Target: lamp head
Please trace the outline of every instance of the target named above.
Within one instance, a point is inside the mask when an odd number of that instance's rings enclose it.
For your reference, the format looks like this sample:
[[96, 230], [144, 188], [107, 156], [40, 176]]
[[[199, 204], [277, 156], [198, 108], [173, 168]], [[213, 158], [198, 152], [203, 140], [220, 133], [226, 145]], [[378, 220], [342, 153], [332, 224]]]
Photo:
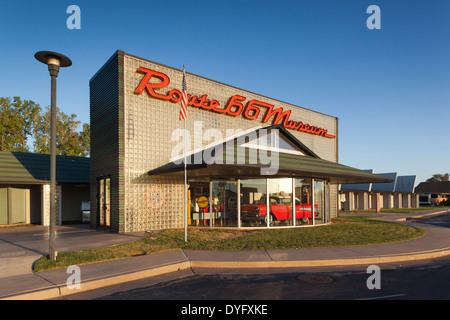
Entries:
[[48, 69], [50, 73], [51, 76], [57, 77], [59, 72], [59, 68], [62, 67], [67, 67], [72, 65], [72, 64], [71, 60], [67, 57], [61, 54], [55, 52], [45, 51], [40, 51], [35, 54], [35, 58], [39, 61], [43, 63], [48, 65]]
[[50, 65], [56, 65], [60, 67], [68, 67], [72, 65], [72, 63], [70, 59], [64, 55], [55, 52], [45, 51], [40, 51], [35, 54], [35, 58], [39, 61], [45, 64]]

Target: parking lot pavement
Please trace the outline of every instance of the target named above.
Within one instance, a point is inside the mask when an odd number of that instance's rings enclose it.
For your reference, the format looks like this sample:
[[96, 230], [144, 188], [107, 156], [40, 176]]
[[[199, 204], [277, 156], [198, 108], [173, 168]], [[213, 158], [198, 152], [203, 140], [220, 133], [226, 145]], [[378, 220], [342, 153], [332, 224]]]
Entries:
[[[48, 227], [37, 225], [27, 225], [4, 228], [0, 228], [0, 278], [31, 273], [32, 263], [48, 253], [49, 242], [48, 231]], [[117, 244], [140, 239], [144, 237], [144, 232], [124, 234], [116, 234], [105, 231], [99, 231], [91, 228], [86, 224], [57, 226], [56, 231], [56, 252], [62, 252], [75, 251]]]
[[449, 211], [441, 213], [432, 215], [428, 215], [416, 217], [408, 218], [405, 220], [412, 222], [428, 224], [437, 225], [443, 227], [445, 227], [450, 228], [450, 213]]

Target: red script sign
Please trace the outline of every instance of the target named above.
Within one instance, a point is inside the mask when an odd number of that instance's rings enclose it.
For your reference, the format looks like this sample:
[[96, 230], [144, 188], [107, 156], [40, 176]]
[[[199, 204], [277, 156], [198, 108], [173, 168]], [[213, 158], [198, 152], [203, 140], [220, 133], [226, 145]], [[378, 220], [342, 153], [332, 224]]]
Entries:
[[[335, 138], [335, 136], [327, 133], [327, 129], [317, 127], [298, 121], [289, 120], [291, 110], [284, 111], [281, 107], [275, 108], [275, 106], [258, 100], [249, 100], [244, 107], [245, 97], [238, 95], [232, 95], [223, 109], [217, 100], [211, 99], [205, 94], [199, 96], [188, 94], [188, 106], [196, 107], [236, 117], [241, 115], [248, 120], [256, 120], [261, 112], [261, 107], [265, 108], [265, 112], [262, 120], [263, 124], [268, 122], [272, 118], [272, 126], [281, 123], [285, 128], [304, 132], [329, 138]], [[159, 99], [167, 100], [176, 103], [180, 103], [182, 94], [178, 89], [171, 89], [164, 94], [155, 91], [155, 89], [161, 89], [167, 87], [171, 81], [166, 74], [157, 71], [139, 67], [137, 71], [144, 74], [143, 78], [135, 91], [136, 94], [141, 94], [145, 89], [150, 96]], [[160, 82], [150, 82], [151, 78], [156, 78]]]

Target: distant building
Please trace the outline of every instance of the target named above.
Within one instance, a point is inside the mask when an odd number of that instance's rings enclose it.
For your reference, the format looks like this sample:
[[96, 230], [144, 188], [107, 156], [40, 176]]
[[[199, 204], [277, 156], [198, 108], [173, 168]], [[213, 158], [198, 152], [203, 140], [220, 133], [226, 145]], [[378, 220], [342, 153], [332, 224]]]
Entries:
[[[49, 225], [50, 207], [50, 155], [40, 154], [0, 151], [0, 225], [29, 224], [36, 224]], [[89, 185], [90, 159], [81, 157], [56, 156], [56, 175], [58, 204], [57, 217], [57, 224], [76, 222], [82, 222], [83, 218], [81, 204], [90, 200]]]
[[[377, 203], [377, 199], [380, 203], [380, 208], [415, 208], [419, 207], [419, 194], [415, 192], [416, 175], [406, 176], [400, 176], [395, 172], [390, 173], [384, 173], [376, 174], [383, 177], [388, 178], [393, 180], [393, 182], [385, 183], [348, 184], [342, 184], [339, 186], [340, 200], [340, 210], [353, 210], [357, 209], [361, 210], [376, 209]], [[370, 173], [374, 173], [373, 170], [364, 170]]]
[[422, 182], [416, 187], [416, 191], [420, 196], [420, 201], [422, 205], [440, 205], [442, 202], [447, 200], [450, 196], [450, 181], [440, 181], [436, 182]]

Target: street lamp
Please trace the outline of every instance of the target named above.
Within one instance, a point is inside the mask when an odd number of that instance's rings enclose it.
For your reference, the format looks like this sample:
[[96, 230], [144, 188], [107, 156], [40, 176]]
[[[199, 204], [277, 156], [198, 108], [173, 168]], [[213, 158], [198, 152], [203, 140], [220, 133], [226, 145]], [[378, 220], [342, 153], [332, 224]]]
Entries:
[[50, 157], [50, 216], [49, 239], [49, 256], [50, 260], [56, 260], [55, 240], [56, 236], [55, 223], [56, 225], [56, 78], [58, 75], [60, 67], [68, 67], [72, 65], [71, 60], [67, 57], [58, 53], [46, 51], [40, 51], [35, 54], [35, 58], [39, 61], [47, 65], [51, 78], [51, 134]]

